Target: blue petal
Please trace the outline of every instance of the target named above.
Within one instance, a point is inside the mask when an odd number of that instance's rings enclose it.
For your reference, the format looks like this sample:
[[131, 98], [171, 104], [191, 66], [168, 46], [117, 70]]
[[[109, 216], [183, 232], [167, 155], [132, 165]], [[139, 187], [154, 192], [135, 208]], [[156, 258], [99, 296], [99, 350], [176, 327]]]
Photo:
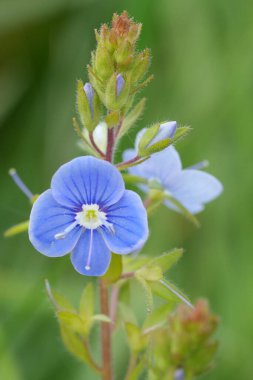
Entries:
[[81, 232], [81, 228], [78, 226], [74, 227], [63, 239], [55, 239], [55, 235], [62, 232], [74, 222], [75, 222], [75, 214], [69, 209], [60, 205], [54, 200], [51, 190], [48, 190], [41, 194], [34, 204], [31, 212], [29, 228], [29, 238], [34, 247], [41, 253], [47, 256], [56, 257], [65, 255], [73, 249], [79, 239]]
[[167, 184], [167, 190], [179, 201], [193, 214], [202, 211], [204, 204], [211, 201], [220, 195], [223, 190], [222, 184], [213, 176], [207, 173], [197, 170], [186, 169], [181, 172], [174, 180], [173, 182]]
[[52, 179], [51, 186], [53, 195], [57, 202], [65, 206], [79, 209], [84, 204], [98, 204], [101, 208], [106, 205], [108, 206], [118, 201], [121, 197], [124, 191], [124, 183], [122, 177], [117, 169], [111, 164], [105, 161], [89, 156], [85, 157], [78, 157], [60, 167], [53, 177]]
[[[149, 180], [157, 180], [165, 188], [168, 181], [172, 181], [174, 177], [178, 175], [182, 168], [181, 161], [179, 155], [174, 147], [170, 146], [162, 151], [154, 154], [146, 161], [136, 166], [131, 167], [127, 170], [132, 174], [143, 177]], [[127, 150], [124, 154], [124, 160], [132, 159], [135, 154], [133, 150]]]
[[[87, 230], [82, 235], [71, 256], [71, 260], [73, 265], [77, 272], [84, 275], [91, 276], [100, 276], [104, 274], [107, 270], [109, 266], [111, 258], [111, 254], [102, 237], [99, 231], [95, 230]], [[87, 265], [91, 268], [86, 270]], [[93, 236], [91, 241], [91, 233]], [[88, 259], [90, 255], [90, 260]]]
[[147, 214], [140, 197], [134, 192], [127, 189], [119, 202], [112, 206], [107, 211], [107, 217], [109, 222], [112, 223], [115, 233], [112, 233], [105, 228], [103, 228], [103, 235], [106, 243], [112, 252], [120, 254], [127, 254], [141, 248], [147, 239], [148, 235], [148, 231]]

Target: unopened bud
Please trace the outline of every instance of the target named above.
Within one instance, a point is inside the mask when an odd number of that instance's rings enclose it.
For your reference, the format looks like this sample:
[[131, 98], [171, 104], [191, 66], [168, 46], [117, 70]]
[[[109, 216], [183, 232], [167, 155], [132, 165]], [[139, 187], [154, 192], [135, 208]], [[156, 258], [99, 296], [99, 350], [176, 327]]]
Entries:
[[83, 125], [87, 130], [92, 131], [96, 126], [99, 122], [101, 114], [101, 104], [99, 99], [91, 84], [87, 82], [84, 86], [81, 80], [77, 81], [77, 106], [81, 121]]
[[113, 111], [117, 111], [121, 109], [127, 102], [129, 97], [129, 91], [130, 87], [129, 85], [129, 81], [125, 80], [121, 74], [116, 75], [114, 73], [108, 82], [106, 87], [105, 98], [106, 107], [110, 110]]
[[132, 52], [133, 54], [133, 48], [131, 44], [127, 41], [123, 41], [119, 46], [117, 50], [116, 50], [114, 54], [114, 58], [117, 64], [123, 66], [129, 65], [132, 61], [133, 57]]
[[125, 81], [122, 75], [120, 74], [118, 74], [116, 78], [116, 96], [118, 97], [121, 93], [124, 87], [125, 83]]
[[145, 50], [137, 55], [134, 60], [134, 65], [131, 74], [131, 79], [133, 83], [140, 81], [147, 72], [148, 69], [150, 64], [150, 53], [149, 49], [145, 49]]
[[112, 74], [114, 70], [114, 67], [112, 59], [108, 51], [102, 43], [99, 43], [96, 51], [95, 60], [95, 66], [96, 72], [101, 79], [105, 80], [109, 78]]

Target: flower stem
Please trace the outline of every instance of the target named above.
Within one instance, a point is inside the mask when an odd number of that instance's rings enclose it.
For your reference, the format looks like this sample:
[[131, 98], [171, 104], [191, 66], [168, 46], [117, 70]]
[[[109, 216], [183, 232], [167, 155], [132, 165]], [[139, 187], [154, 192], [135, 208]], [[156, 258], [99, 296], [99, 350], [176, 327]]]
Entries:
[[104, 154], [99, 148], [96, 144], [94, 140], [93, 132], [90, 132], [89, 135], [90, 141], [93, 147], [97, 152], [100, 156], [104, 158], [105, 156]]
[[105, 159], [110, 162], [113, 162], [113, 157], [114, 139], [114, 130], [112, 128], [108, 128], [108, 134], [107, 145], [107, 149]]
[[[102, 368], [103, 368], [101, 376], [102, 380], [113, 380], [112, 369], [111, 346], [111, 328], [110, 324], [106, 322], [101, 322], [101, 333], [102, 355]], [[106, 286], [102, 279], [99, 283], [100, 289], [100, 303], [101, 313], [109, 317], [110, 317], [109, 313], [109, 308], [108, 291]]]

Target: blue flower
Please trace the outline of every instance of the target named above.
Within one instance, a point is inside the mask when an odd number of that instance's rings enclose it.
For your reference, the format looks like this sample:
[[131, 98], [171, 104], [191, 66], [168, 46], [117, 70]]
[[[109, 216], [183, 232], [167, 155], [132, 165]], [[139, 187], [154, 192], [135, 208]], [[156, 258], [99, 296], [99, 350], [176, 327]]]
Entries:
[[34, 204], [31, 213], [29, 229], [29, 238], [34, 247], [43, 254], [50, 257], [59, 257], [71, 252], [71, 260], [74, 267], [81, 274], [92, 276], [99, 276], [104, 274], [109, 266], [112, 252], [123, 255], [141, 249], [148, 236], [148, 228], [146, 211], [140, 198], [135, 192], [125, 189], [122, 177], [116, 168], [108, 162], [87, 156], [76, 158], [60, 167], [53, 176], [50, 189], [41, 194]]
[[[179, 154], [173, 146], [169, 146], [169, 147], [160, 152], [154, 154], [146, 161], [136, 166], [134, 166], [128, 169], [130, 173], [147, 179], [149, 183], [155, 181], [167, 194], [175, 199], [183, 205], [190, 213], [195, 214], [203, 210], [204, 208], [204, 204], [211, 201], [220, 195], [223, 189], [222, 185], [214, 176], [199, 170], [194, 167], [186, 169], [182, 169], [182, 165]], [[137, 155], [135, 149], [130, 149], [124, 152], [124, 160], [129, 160]], [[176, 205], [169, 200], [165, 200], [164, 202], [166, 206], [176, 211], [180, 212]], [[136, 138], [136, 147], [143, 132], [141, 130]], [[148, 186], [140, 185], [140, 188], [144, 191], [148, 191]]]

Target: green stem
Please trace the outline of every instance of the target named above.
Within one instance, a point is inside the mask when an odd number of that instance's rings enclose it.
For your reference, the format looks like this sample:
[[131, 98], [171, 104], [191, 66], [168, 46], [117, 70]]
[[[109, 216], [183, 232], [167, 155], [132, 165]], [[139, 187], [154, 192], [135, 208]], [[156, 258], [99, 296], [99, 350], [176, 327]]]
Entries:
[[[112, 368], [111, 345], [111, 328], [110, 324], [106, 322], [101, 322], [101, 333], [102, 355], [102, 371], [101, 376], [102, 380], [113, 380]], [[99, 283], [100, 289], [100, 303], [101, 313], [109, 317], [110, 317], [109, 304], [108, 295], [108, 291], [106, 286], [102, 279]]]

